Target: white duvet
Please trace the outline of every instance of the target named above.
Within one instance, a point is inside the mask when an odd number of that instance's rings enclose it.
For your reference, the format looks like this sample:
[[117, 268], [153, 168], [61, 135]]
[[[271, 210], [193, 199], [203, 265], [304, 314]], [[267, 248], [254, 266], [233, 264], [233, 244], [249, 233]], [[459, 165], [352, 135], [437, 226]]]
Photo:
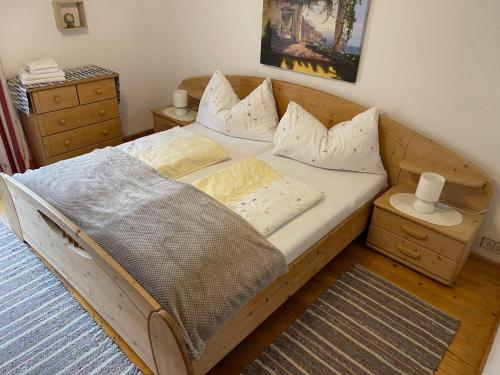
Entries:
[[286, 223], [304, 212], [323, 199], [323, 194], [308, 184], [292, 179], [273, 169], [263, 161], [251, 157], [238, 162], [229, 167], [216, 172], [195, 182], [194, 186], [210, 195], [233, 210], [249, 222], [263, 235], [267, 236]]

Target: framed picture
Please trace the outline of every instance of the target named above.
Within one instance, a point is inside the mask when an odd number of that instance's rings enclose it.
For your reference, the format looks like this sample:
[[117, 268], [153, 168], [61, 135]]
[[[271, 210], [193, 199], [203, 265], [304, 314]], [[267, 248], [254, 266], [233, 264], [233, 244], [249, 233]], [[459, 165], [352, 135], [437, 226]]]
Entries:
[[357, 74], [370, 0], [264, 0], [261, 48], [261, 63], [303, 73], [307, 73], [326, 78], [355, 82]]
[[87, 27], [86, 17], [85, 12], [84, 3], [83, 1], [61, 0], [55, 0], [51, 3], [53, 4], [54, 14], [58, 28], [62, 31], [65, 30], [75, 30]]

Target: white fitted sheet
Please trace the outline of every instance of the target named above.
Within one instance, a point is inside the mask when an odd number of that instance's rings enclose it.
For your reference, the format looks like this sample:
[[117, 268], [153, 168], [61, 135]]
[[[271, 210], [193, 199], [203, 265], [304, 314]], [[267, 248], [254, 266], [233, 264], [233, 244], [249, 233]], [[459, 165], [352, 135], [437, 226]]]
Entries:
[[[270, 149], [256, 155], [257, 158], [267, 163], [273, 168], [296, 180], [306, 182], [325, 194], [325, 199], [305, 212], [285, 224], [269, 236], [268, 240], [284, 254], [288, 264], [296, 259], [325, 235], [375, 196], [388, 185], [386, 176], [355, 172], [328, 170], [319, 168], [304, 164], [288, 158], [273, 155]], [[223, 162], [213, 166], [183, 177], [179, 180], [190, 183], [228, 165]]]
[[280, 171], [292, 178], [306, 182], [325, 194], [325, 199], [305, 212], [288, 222], [269, 236], [268, 240], [284, 253], [288, 265], [292, 262], [334, 228], [369, 201], [387, 186], [387, 176], [345, 171], [327, 170], [307, 165], [288, 158], [272, 155], [271, 150], [257, 155], [257, 158], [263, 160], [275, 169]]

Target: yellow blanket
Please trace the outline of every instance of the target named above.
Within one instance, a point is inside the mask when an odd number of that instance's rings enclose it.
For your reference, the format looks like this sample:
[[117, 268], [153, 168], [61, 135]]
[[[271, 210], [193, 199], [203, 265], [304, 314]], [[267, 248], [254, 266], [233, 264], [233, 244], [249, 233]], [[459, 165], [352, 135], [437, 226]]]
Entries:
[[277, 172], [264, 162], [252, 157], [240, 161], [228, 167], [218, 171], [195, 182], [193, 185], [222, 203], [228, 206], [240, 201], [247, 196], [255, 192], [264, 186], [269, 185], [270, 183], [283, 177], [281, 173]]
[[156, 134], [152, 136], [143, 138], [133, 142], [119, 146], [123, 151], [153, 167], [159, 173], [173, 179], [178, 178], [198, 170], [228, 159], [229, 155], [222, 147], [215, 142], [209, 139], [177, 127], [162, 133], [162, 135]]

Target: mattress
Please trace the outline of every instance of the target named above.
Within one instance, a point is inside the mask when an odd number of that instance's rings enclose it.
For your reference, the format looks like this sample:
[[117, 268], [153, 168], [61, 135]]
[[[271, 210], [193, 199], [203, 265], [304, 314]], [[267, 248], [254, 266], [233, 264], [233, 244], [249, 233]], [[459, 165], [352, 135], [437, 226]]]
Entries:
[[[268, 240], [284, 254], [288, 264], [292, 263], [296, 259], [331, 230], [342, 222], [374, 197], [388, 185], [386, 176], [355, 172], [328, 170], [307, 165], [288, 158], [272, 155], [272, 143], [249, 140], [227, 136], [207, 128], [200, 124], [195, 123], [184, 127], [184, 129], [213, 140], [223, 147], [229, 154], [231, 159], [208, 167], [179, 178], [181, 182], [191, 183], [220, 169], [227, 167], [237, 161], [253, 155], [265, 162], [275, 169], [294, 179], [308, 183], [325, 194], [325, 199], [304, 213], [288, 222], [269, 236]], [[135, 141], [133, 147], [141, 147], [152, 142], [161, 142], [165, 135], [163, 131]]]
[[[304, 164], [288, 158], [272, 155], [271, 148], [256, 155], [257, 158], [267, 163], [273, 168], [296, 180], [307, 182], [314, 187], [324, 193], [325, 199], [304, 213], [288, 222], [269, 236], [268, 240], [284, 254], [288, 264], [292, 263], [296, 259], [331, 230], [373, 198], [388, 185], [386, 176], [354, 172], [327, 170]], [[192, 183], [198, 179], [226, 166], [228, 164], [220, 163], [208, 168], [180, 178], [183, 182]]]

